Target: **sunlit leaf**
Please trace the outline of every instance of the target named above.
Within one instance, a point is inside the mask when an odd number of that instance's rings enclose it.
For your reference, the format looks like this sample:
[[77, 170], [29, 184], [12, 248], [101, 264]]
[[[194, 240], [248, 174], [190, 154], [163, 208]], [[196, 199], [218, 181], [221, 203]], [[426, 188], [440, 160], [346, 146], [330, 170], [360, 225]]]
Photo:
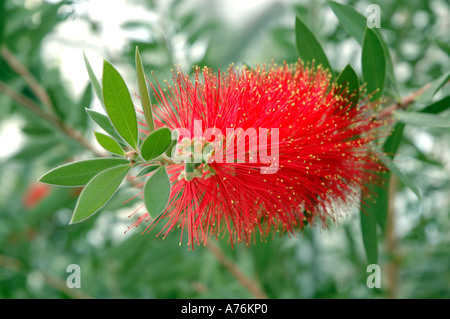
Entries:
[[112, 153], [120, 155], [125, 156], [125, 152], [122, 148], [118, 143], [118, 142], [109, 136], [98, 132], [94, 132], [95, 136], [99, 144], [106, 150]]
[[53, 169], [42, 176], [39, 181], [44, 183], [62, 186], [84, 186], [97, 174], [102, 171], [119, 165], [123, 165], [129, 163], [128, 159], [118, 158], [97, 158], [99, 159], [94, 159], [75, 162], [63, 165]]
[[155, 218], [160, 215], [164, 211], [167, 206], [170, 196], [171, 189], [171, 185], [169, 177], [165, 168], [165, 166], [161, 166], [148, 180], [145, 185], [144, 190], [144, 199], [147, 210], [151, 217]]
[[135, 149], [137, 149], [138, 134], [137, 119], [133, 103], [127, 87], [122, 77], [116, 69], [108, 62], [104, 60], [103, 71], [103, 98], [108, 116], [116, 130], [120, 135], [129, 145]]
[[83, 55], [85, 63], [88, 73], [89, 77], [95, 93], [97, 97], [101, 103], [102, 106], [104, 107], [103, 95], [101, 86], [97, 78], [94, 73], [90, 64], [84, 52], [83, 51]]
[[154, 130], [154, 123], [151, 103], [150, 98], [143, 67], [138, 47], [136, 47], [136, 54], [135, 58], [136, 62], [136, 66], [138, 81], [140, 95], [139, 95], [141, 102], [142, 107], [147, 124], [148, 128], [150, 132]]
[[92, 110], [86, 109], [86, 111], [94, 122], [99, 125], [102, 129], [119, 142], [124, 143], [123, 140], [117, 132], [113, 125], [108, 117], [102, 114]]
[[172, 142], [172, 134], [169, 128], [163, 127], [153, 132], [147, 136], [142, 145], [141, 150], [141, 155], [143, 159], [147, 161], [155, 158], [159, 156], [165, 152]]

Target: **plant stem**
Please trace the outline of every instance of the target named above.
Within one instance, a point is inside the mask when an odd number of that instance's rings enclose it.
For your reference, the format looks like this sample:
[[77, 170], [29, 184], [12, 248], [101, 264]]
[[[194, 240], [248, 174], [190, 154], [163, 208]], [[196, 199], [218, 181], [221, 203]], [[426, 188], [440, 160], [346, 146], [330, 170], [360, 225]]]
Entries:
[[3, 45], [1, 48], [1, 55], [8, 64], [17, 74], [21, 76], [28, 85], [37, 98], [44, 106], [48, 108], [48, 111], [54, 113], [55, 110], [52, 102], [46, 90], [39, 83], [27, 68], [22, 64], [20, 62], [9, 49], [7, 46]]
[[390, 174], [389, 192], [389, 196], [388, 217], [386, 227], [386, 249], [389, 256], [389, 261], [387, 265], [387, 298], [392, 299], [396, 299], [397, 283], [397, 267], [398, 267], [396, 255], [396, 243], [395, 220], [395, 198], [397, 190], [397, 178], [394, 174]]
[[226, 257], [226, 256], [223, 252], [215, 243], [210, 241], [206, 246], [209, 250], [220, 263], [241, 283], [255, 298], [260, 299], [268, 299], [268, 296], [264, 293], [256, 282], [256, 281], [249, 278], [241, 271], [235, 263]]
[[380, 111], [379, 116], [380, 119], [384, 119], [391, 115], [393, 111], [402, 110], [404, 110], [413, 103], [414, 103], [416, 99], [426, 91], [431, 85], [431, 83], [428, 83], [419, 89], [413, 92], [409, 95], [403, 98], [400, 103], [395, 103], [387, 107]]
[[[70, 289], [67, 285], [65, 281], [59, 277], [55, 276], [43, 271], [35, 271], [32, 273], [35, 273], [42, 277], [45, 283], [70, 297], [74, 299], [92, 299], [92, 297], [81, 291], [79, 288], [75, 289]], [[6, 268], [10, 270], [18, 273], [22, 271], [23, 267], [22, 263], [18, 260], [14, 258], [8, 256], [0, 255], [0, 267]]]
[[22, 106], [29, 111], [50, 124], [58, 130], [67, 136], [81, 145], [81, 146], [90, 151], [97, 156], [102, 157], [105, 156], [96, 150], [85, 138], [71, 127], [65, 124], [65, 123], [55, 116], [46, 112], [41, 108], [32, 100], [8, 86], [4, 82], [0, 81], [0, 91]]

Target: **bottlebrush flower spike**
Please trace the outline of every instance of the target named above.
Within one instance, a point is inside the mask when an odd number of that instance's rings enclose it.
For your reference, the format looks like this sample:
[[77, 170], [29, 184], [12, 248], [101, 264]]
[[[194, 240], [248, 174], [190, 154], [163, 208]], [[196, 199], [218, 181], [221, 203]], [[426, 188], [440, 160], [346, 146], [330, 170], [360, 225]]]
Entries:
[[365, 99], [353, 105], [349, 93], [341, 93], [327, 71], [320, 68], [308, 67], [299, 62], [293, 65], [258, 66], [254, 69], [230, 67], [226, 73], [213, 73], [209, 68], [196, 68], [192, 78], [179, 70], [174, 71], [173, 83], [163, 90], [159, 84], [152, 86], [158, 101], [154, 109], [156, 128], [166, 126], [178, 132], [178, 143], [173, 149], [172, 164], [167, 165], [172, 187], [168, 206], [162, 215], [154, 220], [146, 213], [129, 227], [137, 226], [144, 221], [151, 221], [144, 231], [150, 232], [157, 223], [166, 218], [166, 223], [160, 233], [165, 236], [177, 225], [188, 232], [188, 245], [206, 244], [209, 239], [228, 236], [231, 242], [253, 242], [256, 236], [263, 239], [273, 231], [292, 234], [306, 226], [322, 220], [324, 226], [329, 218], [335, 220], [342, 212], [358, 204], [361, 192], [368, 193], [366, 183], [375, 179], [377, 172], [383, 169], [374, 155], [372, 142], [377, 139], [377, 132], [385, 123], [376, 119], [374, 108], [378, 105]]

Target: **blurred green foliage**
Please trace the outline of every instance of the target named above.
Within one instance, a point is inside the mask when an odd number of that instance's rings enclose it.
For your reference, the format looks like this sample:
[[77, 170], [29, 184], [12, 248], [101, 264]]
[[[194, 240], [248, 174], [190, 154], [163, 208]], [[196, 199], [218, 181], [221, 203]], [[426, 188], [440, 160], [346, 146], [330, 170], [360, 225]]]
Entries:
[[[61, 131], [35, 115], [2, 91], [0, 95], [0, 133], [13, 123], [20, 125], [20, 136], [1, 134], [0, 187], [0, 298], [74, 298], [78, 297], [109, 298], [246, 298], [253, 297], [204, 246], [193, 251], [179, 245], [180, 231], [176, 230], [164, 240], [155, 236], [157, 230], [141, 235], [142, 228], [123, 233], [134, 219], [127, 216], [140, 205], [139, 200], [122, 203], [136, 194], [135, 189], [121, 189], [117, 195], [100, 213], [82, 224], [68, 225], [79, 190], [53, 187], [45, 189], [35, 181], [51, 168], [76, 158], [90, 158], [92, 153]], [[299, 15], [321, 42], [333, 66], [340, 70], [349, 62], [361, 74], [359, 62], [360, 47], [339, 24], [325, 1], [265, 1], [232, 20], [239, 7], [225, 10], [219, 1], [132, 1], [127, 4], [149, 14], [147, 19], [130, 16], [120, 22], [124, 42], [120, 48], [108, 47], [102, 39], [108, 26], [99, 14], [93, 17], [89, 14], [90, 1], [63, 1], [16, 0], [0, 2], [0, 42], [3, 48], [0, 60], [0, 81], [74, 129], [95, 145], [91, 131], [93, 124], [84, 110], [96, 106], [85, 68], [72, 75], [82, 89], [76, 92], [59, 65], [63, 60], [49, 62], [46, 54], [57, 48], [69, 48], [79, 51], [78, 60], [83, 65], [82, 49], [106, 58], [123, 70], [134, 74], [135, 47], [139, 46], [147, 76], [151, 79], [151, 70], [159, 81], [170, 77], [170, 69], [178, 63], [187, 71], [194, 64], [224, 69], [231, 63], [244, 64], [295, 61], [297, 57], [294, 28], [295, 14]], [[237, 245], [232, 249], [225, 239], [217, 242], [226, 256], [259, 285], [270, 298], [450, 298], [450, 139], [448, 130], [406, 126], [396, 160], [422, 190], [420, 202], [403, 184], [398, 183], [394, 205], [395, 215], [390, 216], [390, 229], [381, 241], [380, 262], [382, 269], [382, 285], [380, 289], [367, 289], [367, 263], [362, 246], [358, 215], [354, 212], [327, 229], [309, 228], [296, 237], [274, 235], [273, 239], [261, 243], [257, 237], [253, 246]], [[450, 66], [449, 1], [399, 1], [391, 2], [371, 1], [347, 1], [363, 14], [370, 3], [378, 3], [381, 9], [381, 29], [390, 49], [402, 97], [447, 72]], [[8, 49], [45, 90], [50, 102], [46, 106], [26, 80], [27, 75], [14, 69], [5, 57], [4, 47]], [[66, 289], [67, 267], [70, 263], [81, 265], [81, 289]], [[81, 43], [73, 34], [64, 34], [64, 26], [76, 21], [90, 37]], [[42, 200], [26, 201], [33, 192], [45, 194]], [[436, 101], [449, 93], [447, 85], [438, 93]], [[428, 105], [416, 103], [411, 108], [419, 110]]]

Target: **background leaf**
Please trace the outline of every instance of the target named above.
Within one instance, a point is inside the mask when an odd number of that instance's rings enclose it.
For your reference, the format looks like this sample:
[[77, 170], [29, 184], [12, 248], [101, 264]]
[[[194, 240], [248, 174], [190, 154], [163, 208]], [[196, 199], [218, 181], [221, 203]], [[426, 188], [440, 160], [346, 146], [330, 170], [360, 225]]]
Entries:
[[116, 69], [108, 62], [104, 60], [103, 71], [103, 97], [108, 116], [117, 131], [120, 135], [129, 145], [137, 150], [138, 133], [136, 113], [127, 87], [122, 77]]
[[130, 168], [128, 164], [126, 165], [122, 165], [110, 168], [99, 173], [85, 186], [79, 197], [70, 222], [72, 224], [85, 220], [102, 208], [110, 199], [114, 194], [124, 179]]
[[390, 171], [394, 174], [407, 186], [412, 190], [419, 200], [420, 198], [421, 200], [421, 194], [419, 190], [411, 180], [399, 169], [395, 163], [388, 158], [384, 157], [385, 156], [380, 156], [381, 161], [383, 162], [385, 166], [389, 168]]
[[171, 185], [165, 166], [161, 166], [148, 180], [145, 185], [144, 192], [144, 197], [145, 205], [149, 214], [154, 219], [163, 212], [167, 206], [170, 196], [171, 189]]
[[450, 109], [450, 96], [446, 96], [446, 97], [431, 104], [420, 110], [420, 112], [426, 113], [433, 114], [439, 113], [447, 110]]
[[411, 125], [428, 127], [439, 128], [450, 128], [450, 116], [445, 116], [434, 114], [429, 114], [421, 112], [417, 112], [395, 111], [394, 115], [397, 119], [407, 124]]
[[430, 87], [419, 97], [418, 102], [426, 104], [431, 103], [434, 96], [437, 92], [442, 87], [449, 81], [450, 77], [450, 72], [447, 72], [432, 82]]
[[87, 183], [97, 174], [102, 171], [119, 165], [123, 165], [130, 162], [126, 159], [118, 158], [97, 158], [99, 159], [94, 159], [75, 162], [63, 165], [51, 170], [42, 176], [39, 181], [44, 183], [62, 186], [83, 186]]
[[[328, 1], [328, 3], [340, 22], [350, 35], [362, 46], [363, 46], [365, 30], [367, 26], [367, 18], [352, 7], [348, 5], [342, 4], [332, 1]], [[382, 36], [381, 32], [376, 28], [370, 30], [373, 30], [379, 38], [384, 53], [387, 76], [394, 89], [397, 100], [400, 98], [400, 90], [395, 75], [391, 56], [387, 45]]]
[[0, 1], [0, 47], [1, 47], [3, 39], [3, 37], [6, 21], [5, 9], [6, 1]]

